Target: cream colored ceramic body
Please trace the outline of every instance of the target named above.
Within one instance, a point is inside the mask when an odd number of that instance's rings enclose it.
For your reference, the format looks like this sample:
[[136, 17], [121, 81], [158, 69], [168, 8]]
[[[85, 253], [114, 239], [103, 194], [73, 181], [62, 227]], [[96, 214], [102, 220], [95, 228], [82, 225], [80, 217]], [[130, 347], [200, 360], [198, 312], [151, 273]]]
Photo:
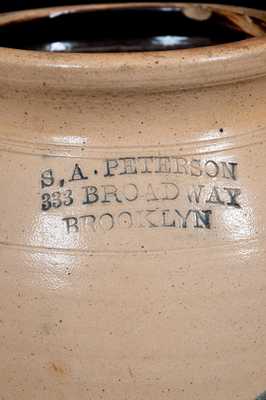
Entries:
[[119, 54], [53, 54], [5, 49], [0, 49], [0, 188], [0, 397], [4, 400], [96, 400], [100, 399], [117, 400], [252, 400], [266, 389], [266, 262], [265, 162], [266, 146], [266, 38], [256, 38], [232, 44], [171, 52]]

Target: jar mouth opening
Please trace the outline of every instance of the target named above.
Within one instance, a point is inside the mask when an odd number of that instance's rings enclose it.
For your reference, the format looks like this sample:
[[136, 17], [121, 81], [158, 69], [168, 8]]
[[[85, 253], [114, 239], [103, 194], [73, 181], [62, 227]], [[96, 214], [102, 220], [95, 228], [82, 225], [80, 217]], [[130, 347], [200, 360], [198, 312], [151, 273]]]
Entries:
[[131, 52], [165, 51], [209, 46], [221, 44], [226, 44], [264, 35], [266, 31], [265, 14], [248, 14], [247, 10], [207, 5], [187, 4], [183, 3], [164, 6], [160, 3], [156, 4], [139, 3], [96, 7], [65, 7], [58, 9], [47, 9], [39, 11], [12, 13], [0, 19], [0, 46], [15, 49], [62, 53], [108, 53]]

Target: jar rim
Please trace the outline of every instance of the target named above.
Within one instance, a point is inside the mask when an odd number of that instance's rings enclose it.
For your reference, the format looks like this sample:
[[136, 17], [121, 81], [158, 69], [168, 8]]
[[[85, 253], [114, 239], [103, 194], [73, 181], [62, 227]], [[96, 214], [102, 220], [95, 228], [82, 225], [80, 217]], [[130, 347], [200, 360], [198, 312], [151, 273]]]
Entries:
[[[208, 46], [184, 49], [136, 52], [64, 53], [57, 53], [34, 50], [26, 50], [4, 47], [0, 47], [0, 81], [4, 82], [8, 80], [16, 81], [18, 85], [29, 85], [39, 86], [44, 82], [53, 88], [86, 89], [101, 89], [110, 90], [146, 88], [153, 89], [187, 89], [197, 87], [211, 86], [260, 77], [266, 75], [266, 34], [224, 44], [216, 44]], [[142, 8], [140, 7], [186, 8], [197, 7], [251, 17], [261, 18], [266, 27], [266, 12], [253, 9], [234, 6], [190, 3], [166, 3], [156, 2], [150, 3], [144, 2], [142, 3], [127, 3], [86, 5], [53, 7], [4, 13], [0, 18], [0, 26], [6, 23], [44, 16], [48, 16], [83, 11], [131, 7]]]

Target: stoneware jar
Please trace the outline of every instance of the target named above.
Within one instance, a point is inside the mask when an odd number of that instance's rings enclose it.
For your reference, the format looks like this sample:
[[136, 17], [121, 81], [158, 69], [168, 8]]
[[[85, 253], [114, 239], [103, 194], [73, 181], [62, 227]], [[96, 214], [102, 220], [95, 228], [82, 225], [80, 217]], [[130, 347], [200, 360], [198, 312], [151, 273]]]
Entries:
[[224, 6], [147, 3], [121, 5], [74, 6], [4, 14], [0, 18], [0, 312], [0, 400], [246, 400], [263, 399], [266, 386], [266, 214], [265, 209], [266, 187], [266, 65], [265, 12]]

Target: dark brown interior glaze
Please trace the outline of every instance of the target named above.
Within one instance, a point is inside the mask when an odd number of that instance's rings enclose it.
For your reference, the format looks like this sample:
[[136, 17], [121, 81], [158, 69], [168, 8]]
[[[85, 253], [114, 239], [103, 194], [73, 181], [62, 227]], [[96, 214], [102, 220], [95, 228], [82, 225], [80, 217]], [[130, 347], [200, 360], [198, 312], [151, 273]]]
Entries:
[[170, 50], [228, 43], [248, 38], [247, 34], [236, 27], [225, 17], [213, 11], [207, 19], [201, 21], [185, 16], [182, 10], [173, 7], [157, 8], [148, 7], [142, 8], [135, 7], [129, 8], [102, 9], [70, 13], [55, 13], [45, 17], [41, 17], [30, 20], [25, 20], [0, 26], [0, 46], [21, 49], [60, 52], [116, 52]]

